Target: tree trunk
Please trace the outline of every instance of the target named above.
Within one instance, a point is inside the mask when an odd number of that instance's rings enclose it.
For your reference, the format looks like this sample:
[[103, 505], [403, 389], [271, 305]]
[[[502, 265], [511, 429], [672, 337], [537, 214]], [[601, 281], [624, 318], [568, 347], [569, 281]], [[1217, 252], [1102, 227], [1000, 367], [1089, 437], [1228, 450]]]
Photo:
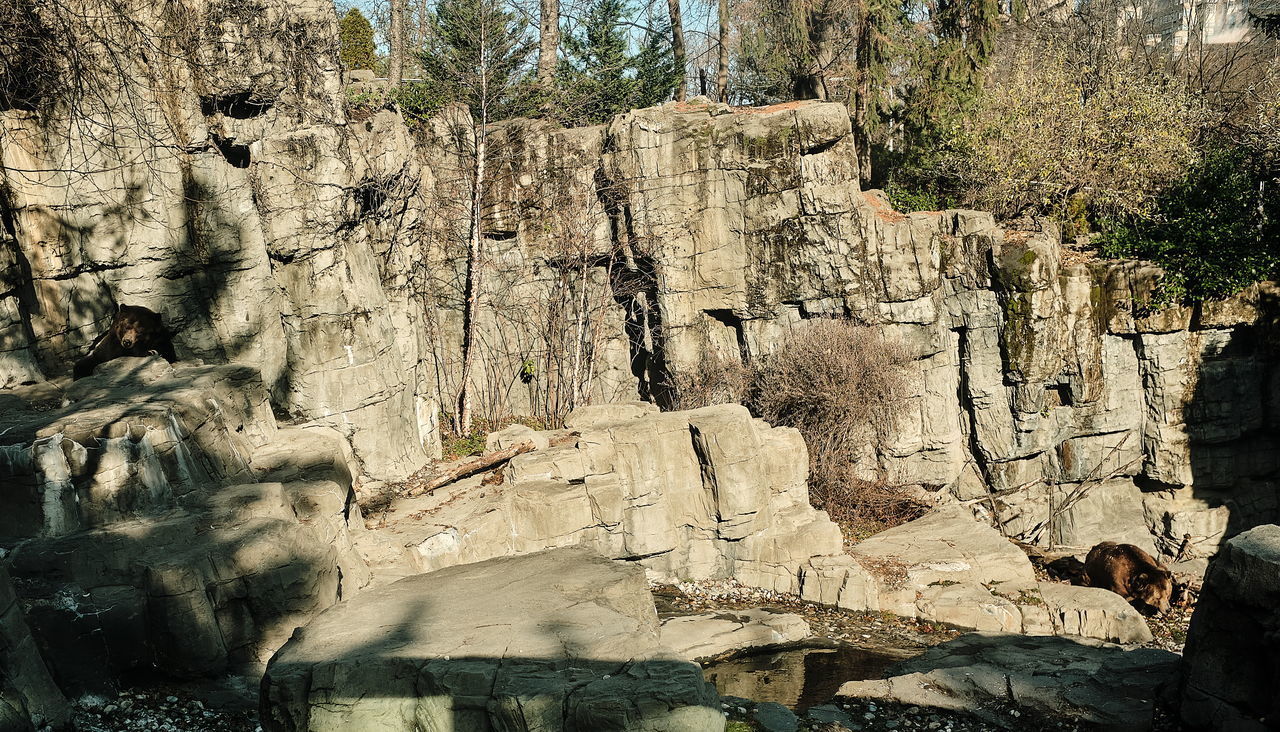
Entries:
[[718, 99], [721, 103], [728, 103], [727, 85], [728, 81], [729, 53], [729, 7], [728, 0], [719, 0], [718, 7], [718, 20], [719, 24], [718, 35], [718, 53], [717, 76], [716, 80]]
[[686, 97], [686, 57], [685, 42], [681, 16], [680, 0], [668, 0], [668, 5], [671, 25], [673, 58], [677, 69], [679, 82], [675, 94], [676, 101], [684, 101]]
[[503, 449], [468, 458], [442, 468], [422, 483], [411, 487], [404, 495], [408, 497], [431, 493], [436, 489], [506, 461], [518, 455], [535, 450], [535, 444], [530, 441], [524, 441]]
[[390, 0], [390, 14], [388, 36], [389, 55], [386, 94], [390, 94], [401, 82], [403, 74], [403, 67], [405, 47], [404, 30], [405, 0]]
[[474, 155], [467, 256], [462, 353], [463, 360], [454, 421], [454, 432], [459, 435], [469, 435], [472, 425], [472, 403], [470, 380], [474, 361], [480, 284], [479, 279], [483, 229], [483, 204], [486, 167], [487, 118], [482, 110], [480, 120], [474, 127]]
[[815, 7], [809, 15], [809, 29], [808, 38], [811, 55], [813, 60], [809, 69], [795, 80], [794, 92], [797, 99], [814, 99], [825, 100], [829, 97], [826, 85], [826, 73], [835, 60], [833, 35], [835, 19], [831, 0], [826, 0]]
[[557, 53], [560, 35], [559, 26], [559, 0], [540, 0], [541, 15], [540, 22], [539, 52], [537, 66], [537, 77], [540, 84], [546, 89], [550, 89], [554, 82], [557, 64]]

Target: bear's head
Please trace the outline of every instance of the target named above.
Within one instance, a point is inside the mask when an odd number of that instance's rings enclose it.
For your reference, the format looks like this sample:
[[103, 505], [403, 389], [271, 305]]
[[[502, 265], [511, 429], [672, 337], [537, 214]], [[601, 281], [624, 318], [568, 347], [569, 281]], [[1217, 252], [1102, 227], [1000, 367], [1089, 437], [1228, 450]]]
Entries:
[[1169, 612], [1174, 591], [1174, 581], [1171, 573], [1163, 568], [1151, 568], [1139, 571], [1130, 579], [1129, 588], [1134, 601], [1144, 613], [1161, 615]]
[[151, 348], [158, 337], [168, 335], [162, 323], [159, 315], [145, 308], [138, 306], [120, 305], [112, 324], [112, 331], [122, 347], [127, 350], [138, 348]]

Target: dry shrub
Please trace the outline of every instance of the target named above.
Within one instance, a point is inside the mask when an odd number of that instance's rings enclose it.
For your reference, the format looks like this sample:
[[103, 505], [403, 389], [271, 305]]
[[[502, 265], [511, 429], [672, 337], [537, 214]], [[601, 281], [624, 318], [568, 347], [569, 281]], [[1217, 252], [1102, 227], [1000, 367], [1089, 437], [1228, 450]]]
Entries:
[[799, 428], [808, 446], [810, 499], [814, 506], [827, 511], [843, 528], [847, 536], [859, 538], [917, 517], [925, 510], [921, 504], [889, 486], [883, 478], [870, 481], [856, 476], [855, 463], [868, 446], [877, 447], [892, 427], [892, 404], [905, 388], [905, 369], [912, 359], [903, 344], [884, 337], [880, 330], [839, 319], [809, 320], [791, 334], [758, 367], [751, 384], [748, 403], [752, 410], [771, 424]]
[[671, 408], [675, 410], [686, 410], [721, 404], [743, 403], [752, 382], [752, 369], [735, 358], [730, 359], [704, 352], [695, 371], [690, 374], [678, 374], [671, 378]]

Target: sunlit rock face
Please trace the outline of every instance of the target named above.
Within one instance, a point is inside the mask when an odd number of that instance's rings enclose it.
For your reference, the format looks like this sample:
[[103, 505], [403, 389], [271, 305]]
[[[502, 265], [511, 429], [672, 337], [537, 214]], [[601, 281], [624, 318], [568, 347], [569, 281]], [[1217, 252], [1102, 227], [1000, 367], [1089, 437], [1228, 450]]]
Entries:
[[[758, 359], [771, 353], [785, 334], [813, 317], [848, 317], [876, 327], [912, 353], [908, 388], [895, 403], [896, 419], [884, 444], [867, 446], [859, 466], [865, 477], [947, 491], [967, 501], [996, 494], [981, 504], [1009, 534], [1041, 544], [1086, 548], [1104, 539], [1134, 543], [1160, 555], [1203, 563], [1225, 536], [1277, 516], [1275, 409], [1268, 394], [1274, 377], [1275, 288], [1260, 285], [1226, 301], [1160, 309], [1151, 306], [1160, 271], [1142, 262], [1103, 261], [1061, 245], [1054, 225], [1011, 231], [977, 211], [895, 212], [876, 191], [861, 191], [848, 117], [838, 104], [800, 103], [751, 110], [693, 103], [634, 110], [598, 127], [559, 131], [538, 120], [501, 123], [493, 134], [494, 201], [488, 211], [485, 307], [481, 316], [481, 407], [489, 414], [548, 414], [590, 400], [642, 398], [680, 405], [680, 387], [708, 369], [708, 362]], [[425, 215], [417, 260], [431, 263], [422, 287], [434, 294], [436, 365], [445, 398], [456, 384], [461, 326], [461, 249], [451, 243], [447, 220]], [[417, 154], [434, 173], [422, 176], [422, 201], [456, 199], [458, 155], [443, 118], [417, 139]]]
[[372, 169], [409, 158], [409, 147], [377, 161], [349, 143], [332, 5], [322, 2], [214, 2], [105, 4], [97, 0], [77, 0], [53, 6], [33, 2], [33, 18], [52, 35], [51, 58], [34, 56], [29, 63], [59, 63], [59, 48], [79, 48], [76, 69], [0, 111], [0, 158], [5, 226], [0, 245], [0, 387], [64, 373], [106, 326], [117, 303], [146, 306], [164, 316], [182, 359], [251, 364], [260, 371], [277, 411], [334, 426], [352, 441], [363, 470], [380, 477], [399, 477], [419, 467], [433, 448], [435, 410], [420, 403], [415, 338], [397, 338], [392, 298], [381, 280], [371, 230], [359, 224], [360, 181], [380, 175]]

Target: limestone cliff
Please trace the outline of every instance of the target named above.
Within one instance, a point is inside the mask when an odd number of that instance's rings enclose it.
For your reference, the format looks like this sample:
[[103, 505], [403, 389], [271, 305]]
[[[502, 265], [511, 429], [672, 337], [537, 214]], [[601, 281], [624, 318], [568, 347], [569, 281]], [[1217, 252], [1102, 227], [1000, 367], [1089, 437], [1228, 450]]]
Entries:
[[[839, 315], [878, 325], [913, 352], [912, 392], [899, 402], [892, 440], [869, 453], [863, 468], [895, 482], [948, 491], [985, 509], [1012, 535], [1075, 546], [1120, 537], [1185, 557], [1210, 553], [1225, 533], [1277, 517], [1270, 290], [1259, 288], [1229, 302], [1151, 312], [1138, 307], [1159, 274], [1141, 263], [1099, 261], [1061, 247], [1054, 227], [1012, 232], [979, 211], [896, 213], [876, 193], [861, 191], [849, 118], [840, 105], [805, 103], [746, 110], [692, 102], [632, 112], [597, 127], [561, 131], [537, 120], [503, 123], [491, 139], [492, 195], [486, 205], [477, 407], [489, 415], [561, 416], [577, 405], [638, 397], [670, 404], [674, 386], [710, 358], [739, 359], [767, 355], [782, 333], [806, 318]], [[165, 315], [183, 361], [248, 363], [260, 370], [278, 418], [336, 428], [349, 439], [363, 474], [384, 480], [404, 476], [438, 450], [437, 414], [457, 390], [464, 252], [458, 237], [470, 154], [456, 133], [466, 114], [454, 109], [413, 133], [393, 111], [348, 110], [336, 59], [333, 8], [323, 0], [127, 2], [131, 16], [94, 20], [97, 0], [74, 0], [88, 20], [71, 22], [36, 3], [35, 16], [85, 49], [86, 67], [56, 94], [8, 98], [0, 119], [0, 387], [59, 377], [104, 327], [116, 303], [144, 305]]]

